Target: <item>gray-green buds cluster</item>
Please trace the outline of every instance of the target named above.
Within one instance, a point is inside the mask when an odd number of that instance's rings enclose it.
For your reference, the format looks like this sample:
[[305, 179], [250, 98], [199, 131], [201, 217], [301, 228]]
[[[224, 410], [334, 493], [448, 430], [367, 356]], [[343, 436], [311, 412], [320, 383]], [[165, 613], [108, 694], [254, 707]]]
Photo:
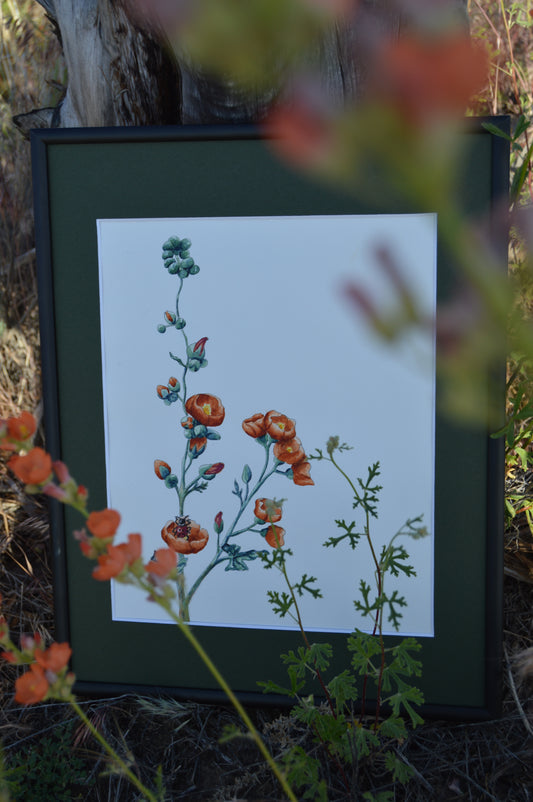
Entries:
[[190, 275], [195, 275], [201, 270], [190, 255], [191, 240], [187, 239], [181, 239], [176, 236], [172, 236], [162, 245], [162, 257], [164, 266], [171, 275], [177, 274], [182, 280]]

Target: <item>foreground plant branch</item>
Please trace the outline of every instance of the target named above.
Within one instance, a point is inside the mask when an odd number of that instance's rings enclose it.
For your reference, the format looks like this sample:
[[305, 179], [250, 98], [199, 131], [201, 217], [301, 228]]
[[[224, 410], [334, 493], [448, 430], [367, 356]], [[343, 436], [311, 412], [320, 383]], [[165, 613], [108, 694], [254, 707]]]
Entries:
[[[176, 591], [173, 584], [177, 579], [177, 554], [170, 548], [157, 549], [149, 563], [143, 564], [141, 534], [130, 534], [126, 543], [115, 545], [114, 538], [120, 522], [120, 515], [116, 510], [108, 509], [89, 513], [87, 509], [88, 491], [71, 477], [64, 463], [53, 460], [43, 449], [32, 447], [37, 424], [30, 413], [24, 412], [19, 416], [0, 421], [0, 448], [14, 453], [8, 464], [18, 478], [24, 482], [28, 493], [43, 493], [79, 511], [87, 526], [76, 535], [84, 556], [99, 563], [93, 570], [93, 577], [98, 581], [114, 580], [137, 587], [167, 612], [196, 652], [234, 707], [289, 800], [298, 802], [284, 774], [273, 759], [248, 715], [224, 678], [187, 624], [173, 608]], [[28, 665], [29, 669], [16, 680], [15, 700], [26, 705], [50, 699], [68, 702], [121, 771], [150, 802], [157, 802], [158, 798], [141, 782], [89, 720], [77, 703], [71, 691], [76, 677], [67, 668], [71, 653], [69, 643], [55, 644], [43, 650], [39, 636], [23, 638], [20, 649], [11, 640], [7, 623], [2, 615], [0, 619], [0, 644], [3, 648], [2, 657], [15, 665]]]

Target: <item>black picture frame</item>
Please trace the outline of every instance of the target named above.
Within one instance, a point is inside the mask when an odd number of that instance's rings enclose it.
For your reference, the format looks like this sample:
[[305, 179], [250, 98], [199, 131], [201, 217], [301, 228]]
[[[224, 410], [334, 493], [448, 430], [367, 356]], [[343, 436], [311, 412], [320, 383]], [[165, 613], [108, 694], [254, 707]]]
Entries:
[[[32, 147], [46, 438], [48, 451], [68, 464], [72, 474], [91, 489], [91, 509], [106, 507], [101, 370], [99, 338], [96, 219], [226, 215], [363, 214], [404, 211], [401, 201], [377, 208], [334, 187], [326, 187], [280, 163], [254, 128], [226, 126], [105, 129], [61, 129], [32, 131]], [[500, 704], [500, 659], [502, 627], [503, 444], [478, 428], [456, 424], [438, 415], [436, 424], [435, 551], [435, 638], [422, 640], [423, 676], [418, 683], [426, 696], [423, 714], [457, 719], [485, 719], [497, 716]], [[178, 631], [111, 620], [108, 583], [96, 583], [70, 532], [81, 526], [77, 514], [53, 502], [51, 512], [57, 640], [71, 642], [78, 692], [117, 693], [128, 690], [209, 701], [223, 698], [210, 676]], [[285, 703], [285, 698], [263, 695], [256, 687], [256, 680], [273, 679], [283, 684], [286, 677], [278, 656], [298, 643], [295, 633], [205, 629], [198, 635], [244, 703]], [[468, 169], [456, 195], [465, 215], [493, 217], [508, 193], [508, 143], [472, 120], [466, 133]], [[438, 246], [438, 287], [445, 294], [454, 280], [453, 262]], [[183, 200], [167, 177], [178, 164], [183, 183], [192, 177], [202, 189]], [[503, 410], [504, 366], [490, 386]], [[345, 636], [327, 634], [342, 663], [346, 659]], [[507, 245], [503, 238], [493, 243], [506, 271]], [[491, 120], [505, 130], [507, 120]]]

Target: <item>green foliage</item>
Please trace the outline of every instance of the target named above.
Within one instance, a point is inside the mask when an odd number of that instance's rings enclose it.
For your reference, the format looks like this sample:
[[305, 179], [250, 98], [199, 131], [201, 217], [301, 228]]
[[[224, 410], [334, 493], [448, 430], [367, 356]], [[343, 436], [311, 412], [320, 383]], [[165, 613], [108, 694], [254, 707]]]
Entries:
[[[336, 547], [345, 541], [353, 551], [362, 539], [367, 541], [374, 563], [374, 587], [362, 577], [359, 583], [360, 597], [354, 601], [354, 608], [372, 620], [371, 632], [356, 630], [346, 638], [351, 663], [335, 676], [327, 677], [333, 657], [333, 648], [328, 644], [309, 643], [301, 621], [297, 598], [307, 592], [319, 599], [321, 593], [312, 586], [317, 580], [304, 574], [299, 583], [292, 584], [287, 573], [286, 559], [290, 552], [280, 550], [263, 558], [266, 568], [276, 567], [284, 575], [288, 591], [268, 591], [268, 598], [275, 612], [282, 618], [288, 614], [299, 624], [305, 645], [280, 656], [289, 676], [289, 687], [284, 687], [272, 681], [259, 683], [265, 691], [287, 695], [296, 702], [291, 714], [298, 723], [304, 725], [323, 748], [319, 754], [334, 765], [337, 775], [343, 778], [347, 793], [351, 794], [352, 784], [347, 778], [346, 768], [352, 775], [358, 771], [362, 761], [369, 761], [378, 754], [384, 757], [386, 770], [394, 783], [407, 783], [413, 772], [391, 745], [402, 742], [407, 734], [407, 722], [414, 728], [423, 722], [415, 708], [424, 702], [422, 692], [410, 682], [421, 675], [422, 667], [416, 656], [421, 647], [414, 638], [405, 638], [393, 646], [386, 646], [382, 631], [384, 616], [398, 631], [405, 600], [396, 589], [385, 591], [385, 577], [413, 577], [415, 573], [404, 545], [398, 542], [400, 537], [421, 538], [428, 534], [420, 516], [409, 519], [381, 549], [378, 557], [371, 538], [370, 520], [377, 517], [378, 496], [382, 488], [375, 480], [379, 475], [379, 461], [370, 466], [365, 479], [351, 480], [336, 461], [336, 454], [349, 448], [336, 437], [328, 440], [325, 453], [319, 449], [310, 458], [331, 462], [348, 483], [353, 493], [353, 507], [364, 514], [364, 523], [358, 532], [355, 522], [335, 521], [342, 534], [328, 538], [323, 546]], [[323, 786], [322, 763], [297, 746], [284, 757], [288, 780], [301, 792], [301, 798], [327, 800], [327, 789]], [[371, 692], [376, 710], [370, 721], [363, 713]], [[374, 796], [365, 792], [362, 799], [391, 800], [391, 792], [387, 791]], [[317, 682], [316, 691], [320, 698], [319, 702], [305, 691], [313, 680]], [[353, 705], [358, 702], [362, 711], [357, 714]]]
[[39, 738], [29, 747], [25, 745], [9, 758], [9, 770], [16, 779], [16, 783], [10, 788], [14, 802], [69, 802], [82, 797], [75, 792], [75, 787], [82, 784], [87, 788], [88, 771], [85, 762], [74, 752], [72, 743], [73, 726], [56, 727], [50, 735]]

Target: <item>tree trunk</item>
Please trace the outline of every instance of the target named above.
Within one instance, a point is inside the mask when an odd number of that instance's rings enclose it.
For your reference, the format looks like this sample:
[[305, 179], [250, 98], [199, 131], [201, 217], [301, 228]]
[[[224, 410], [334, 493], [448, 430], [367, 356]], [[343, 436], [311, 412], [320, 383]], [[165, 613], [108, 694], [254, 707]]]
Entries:
[[[57, 108], [40, 110], [17, 116], [16, 122], [24, 131], [34, 127], [55, 127], [229, 123], [256, 121], [262, 118], [283, 87], [277, 87], [251, 96], [232, 83], [218, 80], [174, 57], [157, 33], [140, 27], [128, 11], [128, 0], [38, 0], [52, 20], [63, 46], [69, 82], [65, 97]], [[350, 102], [364, 91], [368, 68], [368, 52], [376, 38], [384, 35], [398, 37], [410, 20], [406, 7], [420, 4], [421, 0], [394, 3], [389, 0], [360, 0], [351, 18], [327, 34], [309, 57], [309, 64], [314, 68], [329, 98], [339, 103]], [[446, 0], [451, 6], [464, 8], [467, 0]]]

